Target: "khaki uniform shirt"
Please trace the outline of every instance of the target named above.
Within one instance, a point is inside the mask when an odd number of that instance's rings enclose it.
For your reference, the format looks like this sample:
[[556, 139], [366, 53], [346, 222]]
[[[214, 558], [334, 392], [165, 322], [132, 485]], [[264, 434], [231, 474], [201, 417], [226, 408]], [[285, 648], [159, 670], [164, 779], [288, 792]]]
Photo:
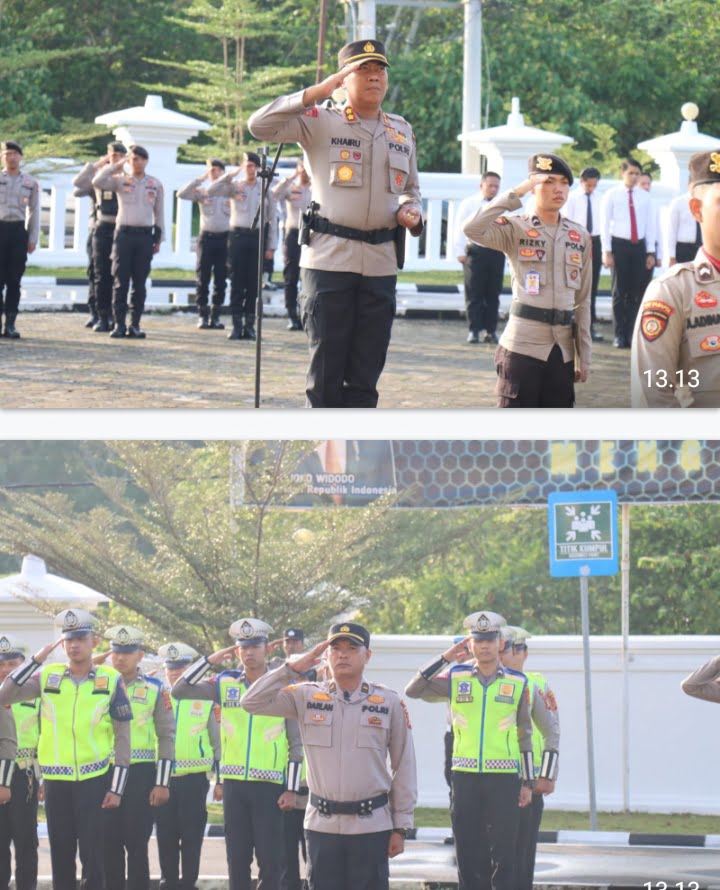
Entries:
[[720, 408], [720, 274], [700, 249], [693, 262], [676, 264], [649, 285], [638, 312], [632, 346], [632, 407], [689, 407]]
[[0, 706], [0, 761], [15, 761], [17, 754], [17, 747], [15, 723], [12, 712], [9, 707], [4, 706]]
[[538, 216], [527, 214], [508, 216], [502, 214], [520, 209], [522, 203], [512, 190], [499, 195], [465, 224], [464, 231], [468, 239], [482, 246], [503, 251], [507, 255], [512, 271], [513, 300], [544, 309], [575, 310], [576, 333], [573, 340], [573, 327], [564, 325], [555, 325], [511, 315], [500, 340], [500, 345], [511, 351], [546, 361], [555, 345], [560, 346], [564, 362], [571, 362], [577, 354], [576, 365], [586, 369], [590, 367], [592, 341], [590, 331], [591, 314], [592, 240], [584, 227], [561, 216], [552, 238]]
[[[230, 228], [251, 228], [260, 204], [262, 189], [262, 181], [258, 178], [252, 185], [243, 179], [235, 179], [236, 174], [231, 171], [209, 184], [207, 188], [208, 197], [230, 198]], [[266, 196], [265, 215], [266, 222], [270, 224], [268, 237], [264, 249], [275, 249], [277, 245], [277, 214], [275, 202], [270, 193]]]
[[272, 191], [274, 199], [278, 202], [285, 201], [285, 230], [299, 228], [301, 215], [309, 205], [312, 195], [312, 183], [304, 185], [292, 175], [275, 186]]
[[308, 804], [305, 821], [306, 829], [320, 832], [347, 835], [364, 834], [398, 828], [412, 828], [417, 789], [415, 753], [407, 709], [397, 693], [383, 686], [363, 681], [347, 701], [335, 682], [297, 682], [298, 674], [285, 666], [266, 674], [252, 685], [242, 700], [242, 706], [251, 713], [290, 717], [298, 720], [306, 757], [308, 785], [315, 794], [324, 799], [341, 802], [364, 800], [388, 792], [389, 804], [374, 810], [370, 816], [340, 815], [322, 816], [312, 804]]
[[[343, 110], [303, 106], [303, 91], [276, 100], [254, 113], [249, 120], [249, 129], [259, 139], [299, 143], [305, 151], [307, 171], [312, 180], [312, 197], [320, 206], [319, 214], [333, 223], [366, 231], [397, 227], [397, 209], [408, 203], [422, 215], [414, 137], [410, 125], [401, 116], [380, 112], [376, 120], [361, 119], [349, 106]], [[392, 241], [378, 245], [312, 232], [309, 245], [302, 248], [301, 267], [331, 271], [339, 270], [370, 276], [390, 276], [398, 274], [395, 247]]]
[[26, 223], [29, 244], [38, 245], [40, 222], [40, 190], [39, 183], [28, 175], [22, 172], [14, 176], [3, 169], [0, 173], [0, 221], [20, 221]]
[[92, 181], [93, 187], [99, 190], [107, 190], [116, 192], [118, 197], [118, 211], [116, 226], [156, 227], [161, 233], [160, 241], [164, 240], [164, 191], [161, 182], [156, 178], [145, 174], [139, 178], [122, 172], [118, 173], [113, 172], [113, 165], [107, 165], [96, 174]]
[[103, 203], [103, 191], [114, 197], [114, 192], [108, 189], [105, 190], [93, 188], [93, 180], [98, 171], [93, 162], [91, 162], [84, 165], [80, 172], [73, 178], [72, 183], [74, 187], [73, 192], [74, 197], [89, 197], [93, 199], [95, 211], [91, 213], [91, 217], [95, 222], [116, 223], [116, 215], [113, 214], [103, 213], [100, 209]]
[[182, 199], [194, 201], [199, 204], [200, 212], [200, 230], [215, 233], [227, 233], [230, 222], [231, 203], [228, 198], [219, 196], [214, 197], [208, 194], [208, 187], [212, 181], [196, 178], [178, 191], [177, 196]]
[[703, 700], [720, 703], [720, 656], [716, 656], [695, 671], [682, 682], [682, 689], [686, 694]]

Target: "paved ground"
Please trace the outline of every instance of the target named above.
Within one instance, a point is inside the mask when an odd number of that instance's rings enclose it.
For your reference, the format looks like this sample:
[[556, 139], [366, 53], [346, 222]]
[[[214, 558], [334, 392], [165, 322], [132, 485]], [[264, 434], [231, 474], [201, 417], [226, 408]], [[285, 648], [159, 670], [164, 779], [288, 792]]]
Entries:
[[[249, 341], [228, 342], [225, 331], [199, 331], [193, 314], [149, 315], [142, 322], [148, 338], [143, 341], [116, 341], [83, 328], [86, 315], [70, 312], [30, 312], [21, 314], [17, 322], [23, 338], [17, 341], [0, 340], [0, 381], [4, 408], [252, 408], [254, 396], [255, 348]], [[413, 319], [396, 318], [387, 366], [380, 383], [380, 408], [473, 408], [494, 406], [494, 346], [465, 344], [466, 329], [462, 320]], [[307, 345], [303, 332], [287, 332], [285, 319], [264, 319], [262, 402], [264, 408], [303, 408]], [[577, 387], [577, 407], [610, 408], [629, 407], [629, 350], [613, 350], [609, 325], [601, 326], [607, 341], [596, 345], [590, 382]]]

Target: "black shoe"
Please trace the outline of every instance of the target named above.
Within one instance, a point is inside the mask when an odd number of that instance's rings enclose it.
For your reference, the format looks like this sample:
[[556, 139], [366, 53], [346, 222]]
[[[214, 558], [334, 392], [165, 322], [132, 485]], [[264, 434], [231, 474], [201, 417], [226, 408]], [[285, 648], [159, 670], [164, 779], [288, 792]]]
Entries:
[[443, 844], [448, 845], [453, 845], [455, 844], [455, 840], [453, 835], [449, 835], [444, 838]]
[[140, 339], [144, 339], [147, 335], [140, 328], [139, 322], [133, 323], [128, 328], [126, 336], [130, 338]]
[[207, 311], [203, 313], [201, 311], [197, 324], [197, 329], [209, 329], [210, 327]]
[[595, 330], [594, 327], [591, 327], [591, 338], [592, 342], [604, 342], [604, 337]]
[[487, 333], [483, 339], [482, 343], [489, 344], [498, 344], [498, 336], [493, 332], [491, 333]]
[[88, 319], [85, 324], [85, 328], [95, 328], [99, 321], [98, 315], [92, 313]]
[[5, 328], [3, 334], [4, 337], [11, 339], [20, 339], [21, 335], [16, 329], [14, 325], [14, 321], [6, 321]]
[[299, 331], [303, 329], [301, 322], [297, 319], [289, 319], [287, 326], [287, 331]]
[[241, 338], [246, 340], [255, 341], [256, 339], [256, 334], [254, 326], [251, 324], [247, 323], [243, 326]]
[[469, 331], [467, 337], [467, 343], [472, 344], [476, 344], [480, 342], [478, 333], [474, 331]]
[[113, 329], [109, 336], [116, 339], [120, 338], [124, 338], [126, 336], [127, 330], [125, 323], [115, 322]]
[[101, 317], [96, 323], [93, 328], [94, 331], [102, 333], [108, 333], [111, 329], [109, 321], [107, 317]]
[[224, 330], [225, 326], [219, 319], [220, 314], [218, 309], [214, 307], [211, 312], [208, 327], [212, 329], [219, 330]]
[[629, 344], [625, 337], [618, 336], [614, 338], [613, 344], [614, 348], [623, 349], [629, 348]]

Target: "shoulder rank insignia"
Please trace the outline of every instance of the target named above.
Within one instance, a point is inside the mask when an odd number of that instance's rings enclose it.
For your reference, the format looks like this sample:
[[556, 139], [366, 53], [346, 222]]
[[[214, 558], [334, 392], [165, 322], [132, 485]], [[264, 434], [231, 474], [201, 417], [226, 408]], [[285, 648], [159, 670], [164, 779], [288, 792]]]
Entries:
[[357, 118], [355, 113], [351, 106], [347, 105], [344, 110], [344, 116], [348, 122], [355, 122]]

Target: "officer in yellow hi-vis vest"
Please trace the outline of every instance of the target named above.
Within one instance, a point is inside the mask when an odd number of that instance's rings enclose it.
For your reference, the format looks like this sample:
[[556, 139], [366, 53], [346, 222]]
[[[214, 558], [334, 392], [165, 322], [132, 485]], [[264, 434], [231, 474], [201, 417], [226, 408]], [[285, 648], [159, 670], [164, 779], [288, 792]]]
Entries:
[[[495, 890], [515, 890], [515, 857], [520, 808], [529, 806], [534, 782], [531, 720], [527, 692], [527, 681], [524, 675], [505, 669], [499, 660], [501, 627], [506, 625], [506, 620], [494, 612], [480, 611], [466, 617], [464, 624], [471, 634], [421, 668], [405, 690], [409, 697], [432, 701], [450, 701], [454, 738], [452, 765], [452, 818], [460, 890], [491, 887]], [[456, 656], [467, 643], [475, 661], [453, 665]]]
[[[67, 609], [56, 616], [55, 623], [62, 633], [61, 638], [42, 648], [28, 661], [11, 673], [0, 687], [0, 705], [41, 698], [41, 715], [38, 759], [44, 782], [46, 811], [54, 890], [76, 890], [76, 857], [78, 849], [82, 866], [81, 890], [101, 890], [105, 887], [103, 863], [103, 836], [105, 823], [100, 810], [119, 807], [125, 786], [130, 758], [130, 724], [132, 712], [122, 678], [114, 668], [93, 665], [92, 653], [98, 639], [94, 631], [96, 622], [91, 613], [78, 609]], [[62, 642], [68, 662], [44, 663], [48, 656]], [[110, 767], [114, 750], [114, 765]]]
[[[170, 783], [170, 798], [168, 804], [158, 810], [156, 816], [157, 840], [163, 890], [188, 890], [195, 887], [199, 873], [201, 853], [207, 819], [208, 773], [219, 765], [221, 755], [220, 732], [220, 710], [218, 705], [206, 700], [179, 700], [172, 698], [172, 704], [176, 722], [175, 763]], [[159, 647], [158, 654], [163, 657], [167, 685], [171, 689], [183, 673], [199, 655], [194, 649], [182, 642], [172, 642]]]
[[501, 633], [503, 643], [500, 657], [504, 667], [520, 673], [524, 673], [528, 681], [531, 717], [533, 724], [533, 758], [535, 783], [531, 805], [521, 811], [517, 845], [516, 890], [532, 890], [534, 876], [537, 841], [544, 805], [544, 795], [553, 793], [558, 769], [560, 726], [555, 696], [546, 679], [541, 673], [524, 671], [528, 653], [527, 640], [532, 636], [521, 627], [505, 626]]
[[[302, 748], [297, 721], [282, 718], [251, 716], [241, 706], [241, 701], [252, 683], [267, 672], [267, 640], [272, 628], [263, 621], [253, 618], [243, 618], [233, 623], [228, 631], [237, 643], [194, 663], [173, 686], [172, 695], [178, 699], [199, 699], [213, 701], [220, 705], [222, 748], [220, 772], [229, 878], [229, 890], [251, 890], [251, 865], [254, 851], [259, 867], [259, 886], [266, 890], [280, 890], [284, 868], [282, 811], [294, 807], [295, 793], [299, 788]], [[212, 666], [219, 666], [234, 652], [238, 653], [243, 669], [224, 671], [210, 679], [202, 679]]]
[[130, 768], [121, 806], [106, 813], [105, 848], [105, 870], [106, 890], [149, 890], [150, 884], [148, 845], [152, 831], [155, 809], [164, 807], [169, 798], [169, 785], [174, 757], [175, 723], [169, 691], [163, 688], [162, 681], [141, 672], [140, 665], [144, 654], [144, 634], [128, 624], [109, 628], [104, 637], [112, 642], [110, 652], [95, 656], [95, 662], [102, 661], [109, 655], [113, 666], [122, 676], [132, 708]]
[[[39, 734], [40, 700], [36, 699], [0, 708], [9, 712], [14, 720], [17, 739], [17, 753], [11, 787], [12, 797], [8, 806], [0, 809], [0, 890], [8, 889], [11, 879], [11, 843], [15, 850], [15, 887], [19, 890], [35, 890], [37, 885], [38, 859], [37, 809], [38, 801], [37, 748]], [[9, 634], [0, 636], [0, 683], [24, 661], [28, 650], [26, 645]]]

